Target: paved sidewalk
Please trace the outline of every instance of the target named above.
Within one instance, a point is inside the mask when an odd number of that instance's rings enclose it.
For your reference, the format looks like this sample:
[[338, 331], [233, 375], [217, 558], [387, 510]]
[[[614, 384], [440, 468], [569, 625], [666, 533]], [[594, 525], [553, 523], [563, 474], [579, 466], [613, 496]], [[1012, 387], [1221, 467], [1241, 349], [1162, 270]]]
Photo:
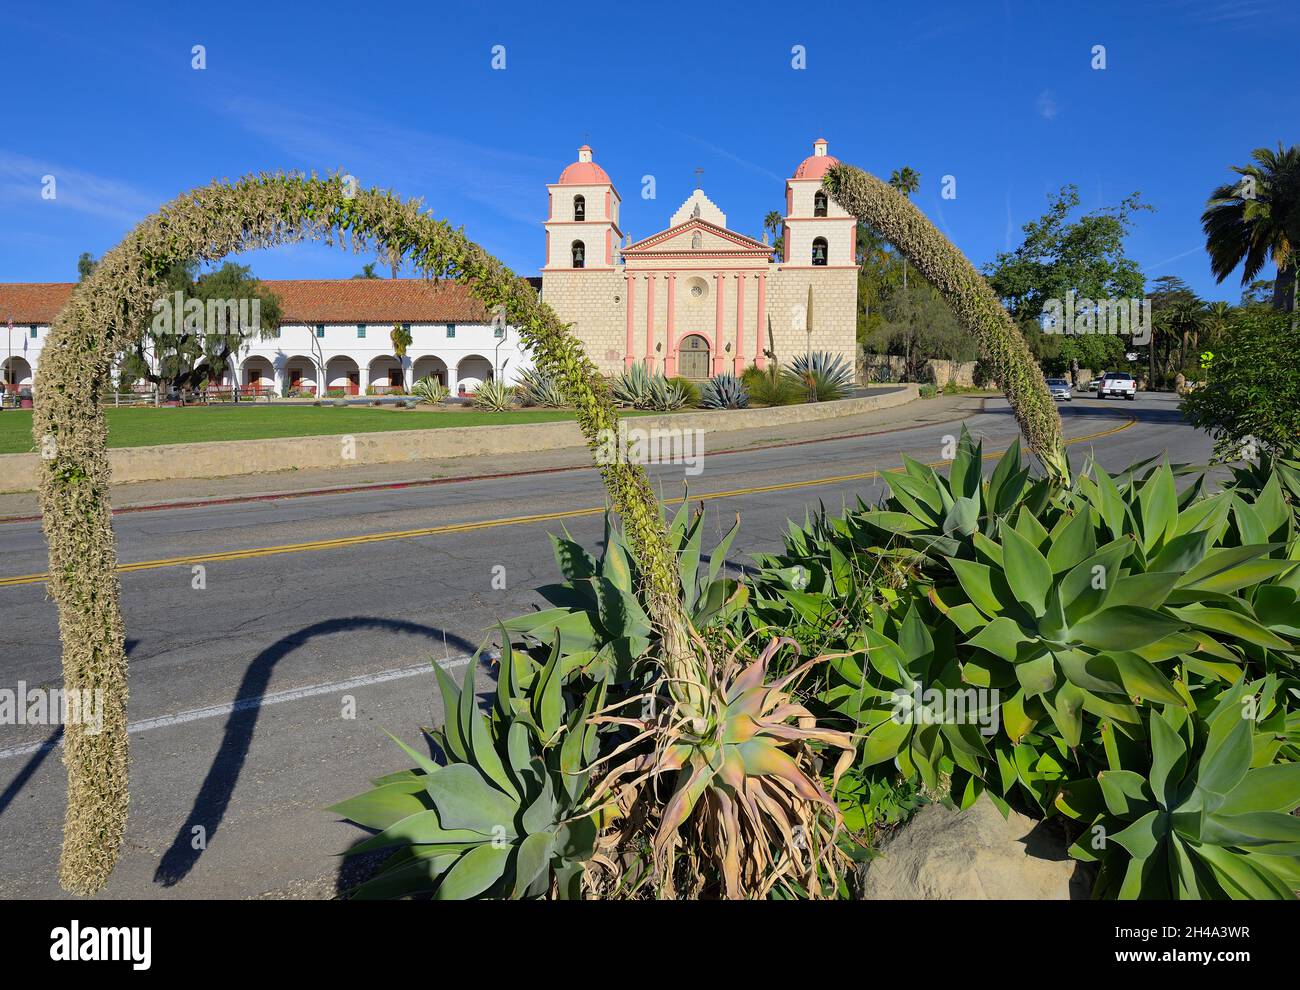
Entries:
[[[118, 509], [170, 503], [301, 494], [310, 491], [444, 479], [478, 477], [589, 466], [591, 457], [584, 446], [525, 454], [467, 458], [462, 456], [410, 462], [269, 473], [218, 478], [144, 482], [112, 486], [112, 505]], [[854, 416], [765, 428], [709, 433], [706, 449], [713, 452], [898, 429], [962, 419], [980, 412], [990, 395], [970, 394], [922, 399], [898, 406]], [[35, 493], [0, 494], [0, 519], [35, 516], [40, 512]]]

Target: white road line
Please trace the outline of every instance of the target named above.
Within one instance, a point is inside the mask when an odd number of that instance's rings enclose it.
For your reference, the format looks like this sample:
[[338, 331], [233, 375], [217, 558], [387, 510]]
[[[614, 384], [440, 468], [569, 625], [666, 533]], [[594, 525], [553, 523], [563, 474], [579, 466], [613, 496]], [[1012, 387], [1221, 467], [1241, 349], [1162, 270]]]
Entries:
[[[254, 697], [239, 699], [231, 703], [190, 710], [171, 715], [155, 717], [128, 724], [128, 733], [135, 733], [233, 714], [238, 712], [411, 677], [432, 672], [430, 664], [426, 663], [359, 676], [341, 681], [275, 692]], [[0, 750], [0, 760], [23, 756], [51, 749], [63, 743], [61, 738], [58, 743], [46, 741]], [[438, 665], [449, 670], [463, 666], [472, 660], [471, 656], [463, 655], [440, 661]], [[491, 654], [483, 653], [484, 658], [491, 658]]]

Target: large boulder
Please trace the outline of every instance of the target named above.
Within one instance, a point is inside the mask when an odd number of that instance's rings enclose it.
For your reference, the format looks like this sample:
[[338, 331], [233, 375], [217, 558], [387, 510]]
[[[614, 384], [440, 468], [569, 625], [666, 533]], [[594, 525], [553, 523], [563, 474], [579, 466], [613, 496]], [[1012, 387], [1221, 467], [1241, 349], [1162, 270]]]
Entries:
[[988, 797], [982, 797], [965, 811], [956, 811], [939, 804], [926, 805], [884, 848], [881, 855], [863, 866], [858, 873], [858, 896], [864, 899], [968, 899], [975, 900], [1026, 899], [1087, 899], [1091, 888], [1091, 875], [1086, 865], [1069, 857], [1065, 840], [1053, 823], [1032, 820], [1012, 810], [1006, 819]]

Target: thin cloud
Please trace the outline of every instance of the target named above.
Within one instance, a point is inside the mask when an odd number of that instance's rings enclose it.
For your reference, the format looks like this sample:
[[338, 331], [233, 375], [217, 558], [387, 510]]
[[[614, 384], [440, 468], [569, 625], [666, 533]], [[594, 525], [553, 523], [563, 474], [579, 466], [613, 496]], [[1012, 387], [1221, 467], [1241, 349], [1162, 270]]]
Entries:
[[1148, 266], [1146, 271], [1154, 271], [1164, 266], [1199, 252], [1204, 251], [1204, 245], [1197, 245], [1197, 246]]
[[408, 193], [424, 192], [427, 204], [437, 216], [446, 212], [441, 200], [446, 198], [468, 200], [510, 220], [531, 225], [537, 222], [539, 181], [550, 181], [550, 172], [557, 170], [555, 161], [508, 150], [506, 146], [490, 146], [407, 128], [376, 119], [372, 115], [338, 110], [303, 111], [249, 99], [235, 99], [219, 108], [250, 132], [294, 158], [308, 168], [326, 172], [341, 167], [356, 176], [361, 185], [392, 186]]
[[720, 157], [724, 158], [758, 174], [783, 184], [786, 177], [779, 175], [767, 168], [697, 136], [668, 128], [670, 133], [694, 143]]
[[1054, 92], [1049, 89], [1045, 89], [1038, 96], [1036, 102], [1036, 109], [1039, 116], [1048, 121], [1052, 121], [1058, 116], [1059, 108]]
[[[46, 160], [40, 160], [0, 148], [0, 202], [75, 211], [131, 226], [156, 209], [163, 199], [126, 182]], [[54, 199], [46, 199], [41, 196], [46, 184], [45, 176], [53, 176]]]

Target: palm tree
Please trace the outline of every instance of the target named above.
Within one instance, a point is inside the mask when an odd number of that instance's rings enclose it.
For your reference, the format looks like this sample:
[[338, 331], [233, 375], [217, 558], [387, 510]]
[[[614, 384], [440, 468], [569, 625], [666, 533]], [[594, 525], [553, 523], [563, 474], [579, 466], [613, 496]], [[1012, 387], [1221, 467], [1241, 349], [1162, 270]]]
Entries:
[[1174, 374], [1181, 372], [1186, 363], [1187, 346], [1190, 341], [1195, 342], [1199, 340], [1199, 334], [1204, 322], [1205, 304], [1199, 299], [1193, 297], [1175, 301], [1168, 310], [1167, 315], [1171, 332], [1171, 341], [1176, 342], [1178, 349], [1178, 364]]
[[1237, 182], [1220, 186], [1213, 191], [1201, 218], [1212, 270], [1218, 281], [1223, 282], [1238, 266], [1242, 266], [1242, 284], [1246, 285], [1256, 276], [1270, 258], [1277, 266], [1272, 303], [1275, 309], [1294, 313], [1296, 301], [1297, 254], [1300, 249], [1300, 144], [1284, 149], [1280, 141], [1276, 151], [1262, 147], [1252, 151], [1253, 164], [1232, 167], [1242, 178]]
[[1214, 301], [1208, 305], [1205, 312], [1203, 329], [1210, 347], [1216, 347], [1230, 325], [1234, 316], [1235, 310], [1231, 304], [1225, 301]]
[[783, 224], [783, 218], [779, 212], [775, 211], [769, 211], [764, 218], [763, 225], [764, 229], [771, 234], [773, 247], [774, 252], [780, 253], [781, 240], [777, 236], [777, 231], [780, 230]]
[[[889, 185], [899, 192], [906, 198], [910, 199], [910, 195], [916, 192], [919, 188], [920, 175], [910, 167], [905, 166], [901, 169], [895, 169], [891, 174]], [[907, 261], [904, 257], [903, 270], [903, 286], [905, 293], [907, 289]]]

